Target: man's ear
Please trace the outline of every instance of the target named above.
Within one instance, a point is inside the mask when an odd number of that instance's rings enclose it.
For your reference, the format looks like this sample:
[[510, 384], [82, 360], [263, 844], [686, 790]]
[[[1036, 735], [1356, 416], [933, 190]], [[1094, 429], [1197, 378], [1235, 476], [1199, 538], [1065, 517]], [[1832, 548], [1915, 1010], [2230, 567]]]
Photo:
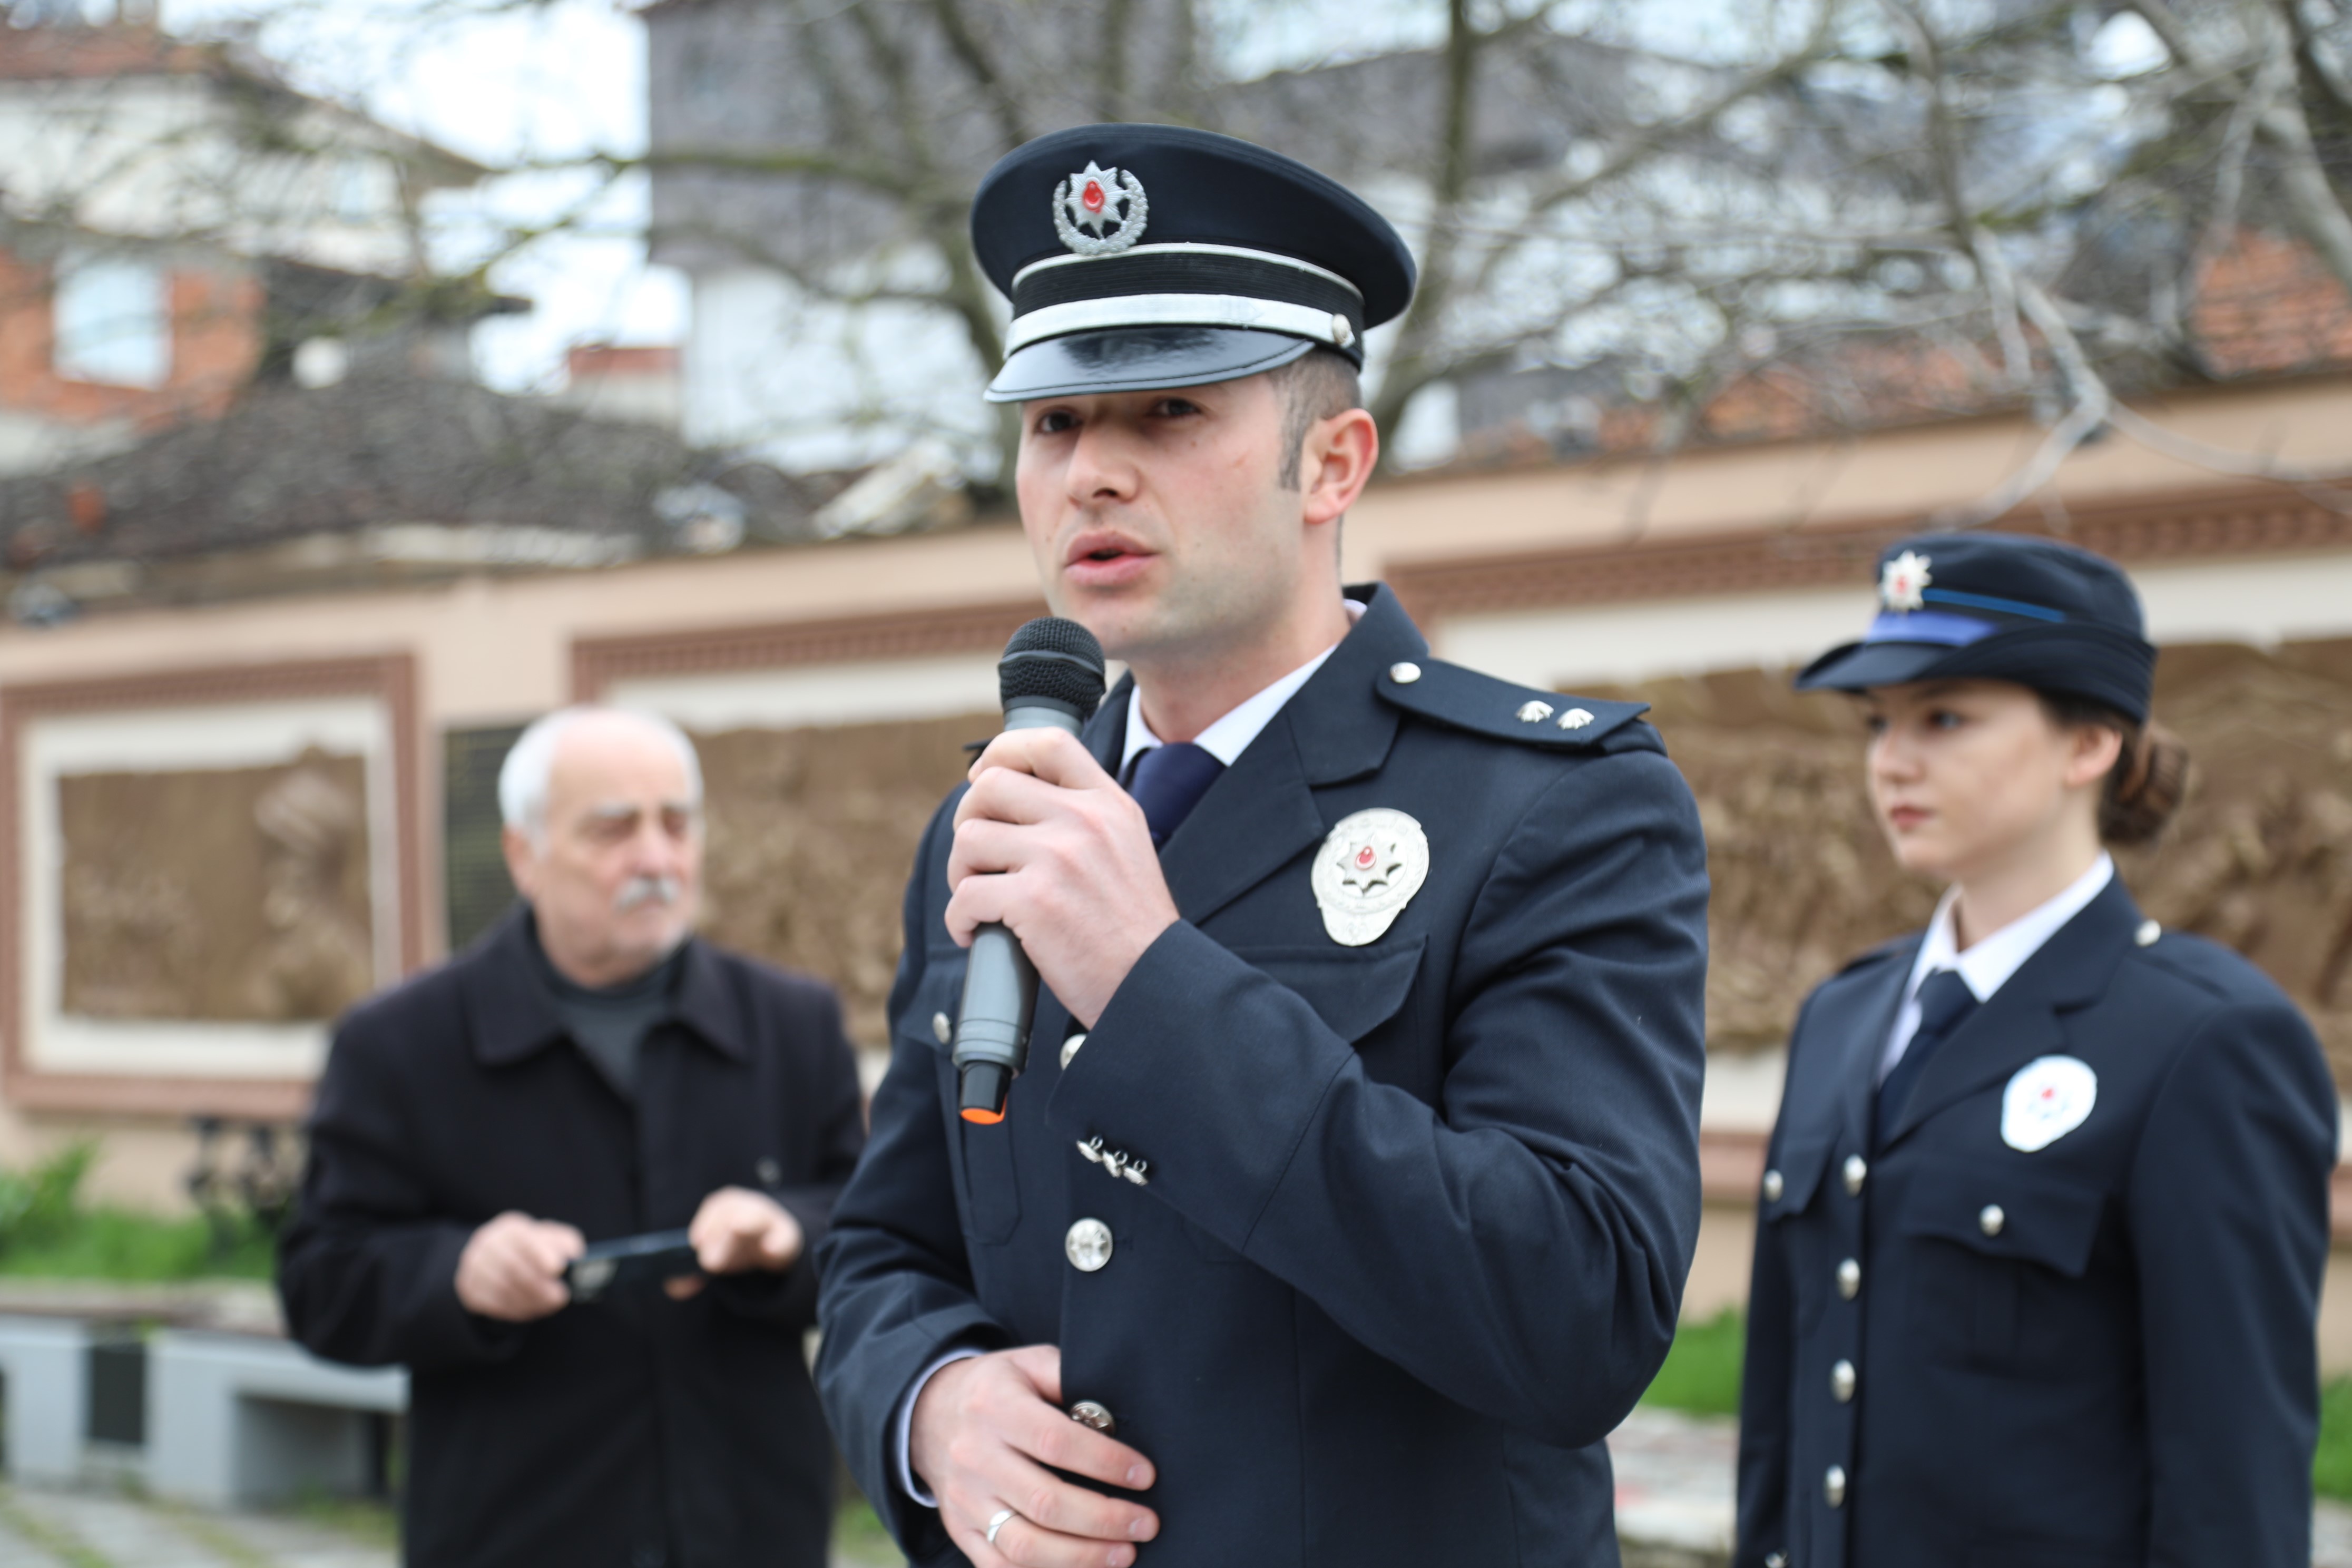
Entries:
[[1369, 410], [1355, 408], [1312, 424], [1303, 440], [1300, 465], [1302, 513], [1305, 523], [1318, 525], [1338, 520], [1349, 509], [1373, 473], [1379, 458], [1380, 440], [1376, 425]]
[[509, 826], [501, 828], [501, 847], [510, 879], [526, 901], [535, 899], [537, 857], [529, 837], [517, 828]]

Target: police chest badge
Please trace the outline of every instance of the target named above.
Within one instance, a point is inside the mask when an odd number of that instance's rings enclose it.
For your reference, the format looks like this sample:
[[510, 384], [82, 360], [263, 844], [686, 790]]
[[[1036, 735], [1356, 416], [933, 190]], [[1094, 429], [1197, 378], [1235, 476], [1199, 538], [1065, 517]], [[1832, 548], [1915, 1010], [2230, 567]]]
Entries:
[[2044, 1056], [2026, 1065], [2010, 1079], [2002, 1099], [2001, 1136], [2011, 1148], [2028, 1152], [2040, 1151], [2082, 1124], [2096, 1104], [2097, 1079], [2095, 1071], [2084, 1061], [2069, 1056]]
[[1367, 945], [1383, 935], [1425, 881], [1430, 863], [1429, 842], [1419, 822], [1401, 810], [1375, 808], [1350, 814], [1333, 827], [1318, 852], [1309, 879], [1328, 934], [1337, 942], [1349, 946]]

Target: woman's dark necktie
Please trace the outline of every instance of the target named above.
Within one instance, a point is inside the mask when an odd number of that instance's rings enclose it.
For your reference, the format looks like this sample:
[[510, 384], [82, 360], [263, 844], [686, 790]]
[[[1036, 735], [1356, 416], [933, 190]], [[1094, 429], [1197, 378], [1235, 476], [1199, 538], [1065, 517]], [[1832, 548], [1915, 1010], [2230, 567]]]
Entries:
[[1899, 1060], [1880, 1086], [1876, 1097], [1874, 1145], [1883, 1142], [1900, 1113], [1928, 1057], [1979, 1007], [1979, 1002], [1958, 972], [1949, 969], [1934, 972], [1923, 983], [1916, 995], [1921, 1010], [1920, 1023]]
[[1127, 787], [1145, 814], [1155, 848], [1162, 847], [1215, 779], [1224, 771], [1224, 764], [1208, 751], [1192, 742], [1160, 744], [1139, 753], [1130, 767]]

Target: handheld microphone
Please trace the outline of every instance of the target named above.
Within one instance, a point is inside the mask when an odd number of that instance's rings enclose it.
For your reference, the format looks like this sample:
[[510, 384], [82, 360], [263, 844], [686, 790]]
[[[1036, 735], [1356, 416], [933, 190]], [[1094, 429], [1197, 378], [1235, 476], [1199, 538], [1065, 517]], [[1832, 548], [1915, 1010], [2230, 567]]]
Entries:
[[[959, 1080], [959, 1114], [967, 1121], [990, 1125], [1002, 1121], [1011, 1082], [1024, 1068], [1038, 981], [1034, 968], [1011, 931], [999, 922], [978, 927], [971, 950], [951, 1055]], [[1049, 616], [1026, 622], [1009, 640], [998, 668], [1005, 731], [1053, 726], [1076, 736], [1103, 700], [1106, 684], [1104, 655], [1094, 635], [1074, 621]]]

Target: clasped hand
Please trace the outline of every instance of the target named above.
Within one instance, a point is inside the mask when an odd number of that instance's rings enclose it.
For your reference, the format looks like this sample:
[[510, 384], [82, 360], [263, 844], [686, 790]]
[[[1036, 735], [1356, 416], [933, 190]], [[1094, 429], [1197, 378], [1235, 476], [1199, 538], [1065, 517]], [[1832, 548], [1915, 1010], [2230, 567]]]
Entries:
[[951, 937], [967, 947], [979, 925], [1003, 922], [1018, 939], [1045, 984], [1082, 1026], [1091, 1029], [1143, 952], [1179, 918], [1140, 808], [1076, 738], [1057, 729], [1007, 731], [992, 742], [971, 768], [971, 787], [957, 808], [948, 876], [952, 896], [944, 915]]
[[[562, 1275], [567, 1265], [584, 1251], [584, 1238], [575, 1226], [509, 1210], [481, 1226], [468, 1238], [458, 1261], [454, 1287], [462, 1305], [478, 1315], [503, 1321], [528, 1322], [552, 1315], [571, 1300]], [[789, 1268], [803, 1250], [805, 1233], [791, 1213], [764, 1194], [731, 1185], [708, 1194], [699, 1205], [688, 1233], [701, 1273], [667, 1280], [665, 1288], [674, 1299], [684, 1300], [700, 1291], [705, 1276]]]
[[[1128, 1568], [1136, 1562], [1135, 1543], [1158, 1534], [1159, 1518], [1149, 1507], [1108, 1496], [1062, 1479], [1055, 1471], [1131, 1490], [1147, 1490], [1157, 1478], [1151, 1463], [1137, 1449], [1072, 1420], [1061, 1408], [1060, 1352], [1054, 1345], [1031, 1345], [954, 1363], [938, 1371], [918, 1394], [909, 1431], [909, 1462], [938, 1499], [941, 1520], [954, 1542], [977, 1568]], [[1007, 1510], [1013, 1514], [988, 1541], [988, 1523]]]

